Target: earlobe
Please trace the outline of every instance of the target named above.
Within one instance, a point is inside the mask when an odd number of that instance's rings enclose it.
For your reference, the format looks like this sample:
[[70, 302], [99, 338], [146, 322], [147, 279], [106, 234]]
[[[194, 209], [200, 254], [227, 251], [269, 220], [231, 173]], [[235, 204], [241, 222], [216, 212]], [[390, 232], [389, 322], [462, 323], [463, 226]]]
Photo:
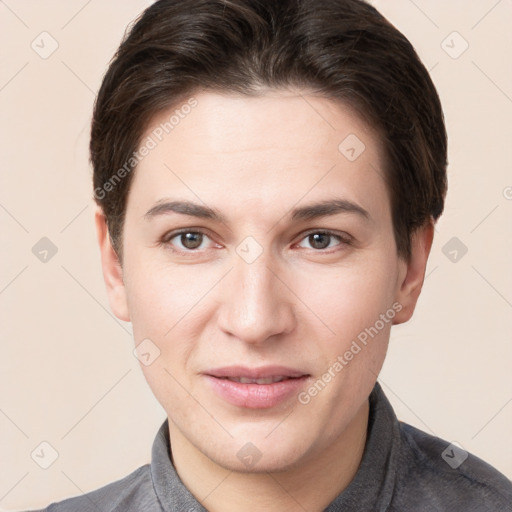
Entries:
[[100, 207], [97, 207], [95, 214], [95, 223], [98, 242], [100, 251], [102, 270], [110, 306], [112, 311], [118, 319], [129, 322], [130, 318], [127, 301], [126, 290], [123, 279], [123, 271], [118, 257], [112, 245], [108, 230], [105, 216]]
[[398, 324], [406, 322], [411, 318], [421, 291], [424, 280], [426, 267], [433, 240], [434, 228], [433, 222], [430, 222], [417, 230], [411, 237], [411, 256], [409, 260], [404, 262], [405, 267], [398, 292], [396, 300], [401, 304], [402, 308], [395, 317], [393, 323]]

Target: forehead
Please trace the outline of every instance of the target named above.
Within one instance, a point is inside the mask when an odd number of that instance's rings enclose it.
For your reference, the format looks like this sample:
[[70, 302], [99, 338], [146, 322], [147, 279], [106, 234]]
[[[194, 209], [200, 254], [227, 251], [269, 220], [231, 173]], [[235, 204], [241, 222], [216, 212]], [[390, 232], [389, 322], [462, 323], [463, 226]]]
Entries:
[[302, 92], [272, 90], [255, 97], [204, 92], [199, 93], [153, 118], [142, 139], [142, 144], [153, 147], [137, 166], [130, 193], [146, 205], [163, 197], [181, 195], [219, 207], [252, 205], [256, 210], [295, 204], [307, 196], [308, 200], [321, 199], [334, 194], [361, 203], [364, 207], [385, 209], [389, 206], [383, 175], [383, 153], [377, 132], [362, 120], [354, 110], [344, 104]]

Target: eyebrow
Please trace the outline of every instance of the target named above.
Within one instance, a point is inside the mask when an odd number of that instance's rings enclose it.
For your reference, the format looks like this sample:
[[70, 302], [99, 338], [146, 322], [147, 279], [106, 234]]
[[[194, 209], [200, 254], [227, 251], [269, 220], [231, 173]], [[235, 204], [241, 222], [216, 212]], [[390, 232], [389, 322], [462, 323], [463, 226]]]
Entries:
[[226, 222], [225, 217], [219, 212], [209, 207], [188, 201], [166, 201], [164, 202], [160, 202], [151, 208], [144, 216], [145, 219], [150, 219], [157, 216], [172, 213], [172, 212], [185, 215], [208, 219], [224, 223]]
[[[350, 201], [343, 199], [334, 199], [332, 200], [327, 200], [293, 209], [291, 213], [291, 219], [295, 221], [302, 220], [310, 220], [322, 217], [335, 215], [341, 213], [346, 213], [355, 214], [366, 219], [370, 218], [369, 212], [359, 205]], [[151, 208], [143, 217], [148, 220], [157, 216], [171, 213], [175, 213], [226, 223], [227, 219], [218, 210], [189, 201], [162, 201]]]
[[366, 219], [370, 218], [369, 212], [359, 205], [350, 201], [343, 199], [336, 199], [332, 200], [327, 200], [317, 203], [294, 209], [291, 216], [292, 220], [309, 220], [321, 217], [335, 215], [341, 213], [349, 213], [356, 214]]

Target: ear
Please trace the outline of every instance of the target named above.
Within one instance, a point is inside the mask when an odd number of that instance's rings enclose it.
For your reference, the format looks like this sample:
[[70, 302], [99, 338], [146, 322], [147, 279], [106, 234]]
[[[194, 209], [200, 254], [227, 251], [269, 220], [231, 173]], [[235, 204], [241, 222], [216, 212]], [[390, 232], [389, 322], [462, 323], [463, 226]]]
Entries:
[[123, 271], [118, 257], [112, 245], [108, 230], [105, 216], [101, 208], [97, 207], [95, 214], [95, 223], [101, 258], [102, 270], [110, 306], [111, 309], [117, 318], [124, 321], [129, 322], [130, 320], [125, 286], [123, 280]]
[[408, 321], [412, 316], [423, 285], [428, 257], [431, 249], [434, 231], [434, 226], [431, 220], [425, 225], [414, 232], [411, 238], [411, 255], [409, 260], [403, 260], [403, 270], [400, 277], [400, 287], [397, 293], [396, 300], [403, 307], [396, 315], [392, 324], [399, 324]]

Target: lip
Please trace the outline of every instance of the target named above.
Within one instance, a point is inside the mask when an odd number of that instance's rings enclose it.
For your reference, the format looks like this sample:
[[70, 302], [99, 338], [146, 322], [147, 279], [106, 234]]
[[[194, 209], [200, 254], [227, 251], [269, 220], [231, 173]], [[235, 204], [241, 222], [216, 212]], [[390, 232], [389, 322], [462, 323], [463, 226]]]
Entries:
[[[251, 368], [239, 366], [231, 366], [204, 371], [203, 375], [215, 393], [221, 398], [229, 403], [238, 407], [250, 409], [268, 409], [276, 406], [296, 396], [310, 375], [302, 371], [282, 366], [269, 366], [257, 368]], [[256, 379], [269, 378], [278, 376], [285, 377], [285, 380], [268, 384], [244, 383], [229, 380], [229, 378], [237, 378]]]
[[277, 376], [283, 376], [291, 378], [296, 378], [306, 375], [306, 372], [283, 366], [268, 366], [256, 368], [250, 368], [242, 366], [231, 366], [208, 370], [203, 372], [204, 374], [219, 378], [231, 377], [232, 378], [240, 377], [256, 379]]

